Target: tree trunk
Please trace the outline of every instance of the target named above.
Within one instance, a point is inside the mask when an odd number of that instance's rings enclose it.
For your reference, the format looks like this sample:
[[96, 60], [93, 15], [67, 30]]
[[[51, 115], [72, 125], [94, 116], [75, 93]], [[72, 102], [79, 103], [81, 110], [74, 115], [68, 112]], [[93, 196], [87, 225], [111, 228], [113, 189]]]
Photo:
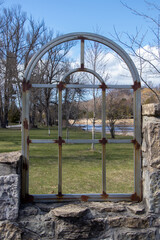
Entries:
[[114, 122], [111, 122], [110, 124], [110, 128], [111, 138], [114, 139], [115, 137], [115, 126]]

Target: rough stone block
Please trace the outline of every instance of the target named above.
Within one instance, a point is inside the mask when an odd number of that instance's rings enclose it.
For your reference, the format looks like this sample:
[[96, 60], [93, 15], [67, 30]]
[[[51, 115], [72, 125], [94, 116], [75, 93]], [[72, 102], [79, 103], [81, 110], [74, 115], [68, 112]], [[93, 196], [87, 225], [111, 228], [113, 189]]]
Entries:
[[147, 104], [142, 106], [142, 115], [145, 116], [156, 116], [156, 117], [160, 116], [160, 104], [156, 104], [152, 103], [151, 104]]
[[131, 212], [138, 215], [143, 214], [145, 211], [144, 205], [136, 204], [137, 205], [133, 205], [127, 206], [127, 209]]
[[32, 218], [24, 218], [19, 224], [20, 226], [23, 230], [24, 235], [26, 235], [26, 239], [30, 240], [31, 239], [37, 239], [35, 240], [42, 239], [46, 240], [51, 239], [56, 239], [54, 238], [55, 234], [55, 225], [53, 221], [47, 221], [39, 216], [34, 217], [34, 219], [32, 215]]
[[13, 220], [17, 218], [18, 217], [19, 205], [19, 199], [20, 189], [19, 176], [16, 174], [10, 174], [12, 175], [4, 176], [0, 176], [0, 220]]
[[143, 193], [144, 198], [146, 201], [147, 206], [149, 211], [152, 212], [159, 213], [160, 211], [160, 170], [158, 170], [153, 172], [152, 169], [146, 169], [148, 170], [144, 170], [143, 173]]
[[91, 209], [96, 209], [96, 213], [97, 211], [101, 213], [109, 212], [113, 212], [117, 213], [126, 211], [126, 206], [125, 208], [124, 204], [120, 203], [108, 202], [107, 204], [102, 202], [91, 202], [90, 201], [89, 206]]
[[132, 228], [136, 228], [136, 229], [140, 228], [144, 229], [149, 227], [150, 225], [150, 218], [146, 217], [135, 217], [131, 216], [133, 217], [120, 216], [116, 216], [114, 217], [110, 217], [106, 220], [109, 220], [107, 221], [109, 226], [113, 228], [118, 227]]
[[135, 231], [127, 231], [121, 230], [117, 232], [115, 239], [118, 240], [158, 240], [157, 236], [156, 238], [156, 233], [155, 229], [151, 230]]
[[51, 216], [52, 214], [55, 215], [56, 217], [71, 218], [78, 218], [87, 214], [89, 210], [88, 208], [74, 205], [70, 204], [72, 205], [67, 205], [62, 207], [56, 208], [50, 212]]
[[142, 144], [143, 158], [143, 166], [147, 166], [148, 163], [151, 167], [152, 167], [160, 169], [160, 121], [158, 122], [150, 122], [150, 120], [143, 129], [143, 140]]
[[2, 176], [11, 174], [15, 174], [19, 173], [19, 169], [20, 159], [21, 153], [18, 151], [14, 152], [4, 153], [0, 153], [0, 176]]
[[0, 239], [3, 240], [11, 240], [16, 239], [14, 240], [19, 240], [23, 239], [21, 237], [22, 231], [17, 225], [17, 224], [9, 222], [1, 222], [0, 225]]

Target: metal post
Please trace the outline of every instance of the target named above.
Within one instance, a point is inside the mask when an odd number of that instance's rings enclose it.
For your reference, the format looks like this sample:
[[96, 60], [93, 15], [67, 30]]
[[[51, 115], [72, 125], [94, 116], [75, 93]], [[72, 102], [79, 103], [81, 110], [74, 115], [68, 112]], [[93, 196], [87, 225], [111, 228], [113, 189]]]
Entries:
[[25, 115], [26, 109], [25, 111], [26, 105], [26, 92], [23, 91], [22, 94], [22, 181], [21, 185], [22, 185], [21, 195], [22, 199], [25, 199], [26, 189], [25, 184], [26, 180], [25, 173], [26, 173], [24, 168], [23, 167], [24, 162], [25, 164], [25, 160], [26, 152], [25, 154], [26, 150], [25, 152], [26, 146], [25, 148], [26, 140], [26, 136], [25, 138], [26, 132], [24, 124], [25, 120]]
[[81, 68], [84, 68], [84, 39], [81, 39]]
[[29, 88], [28, 88], [26, 80], [24, 78], [23, 84], [22, 103], [23, 107], [22, 105], [22, 158], [23, 156], [22, 163], [22, 190], [21, 195], [22, 199], [25, 199], [27, 197], [25, 196], [29, 194], [29, 146], [28, 142], [29, 134], [29, 97]]
[[60, 143], [60, 139], [62, 139], [62, 91], [63, 90], [59, 89], [59, 97], [58, 112], [58, 129], [59, 145], [59, 149], [58, 154], [59, 152], [58, 159], [58, 195], [62, 195], [62, 144]]
[[142, 178], [141, 173], [141, 90], [139, 87], [134, 93], [134, 137], [136, 141], [136, 143], [134, 146], [134, 160], [135, 158], [134, 167], [134, 186], [136, 195], [141, 199], [142, 198], [142, 194], [141, 179]]
[[[106, 93], [105, 89], [102, 89], [102, 139], [105, 139], [106, 137]], [[104, 195], [106, 192], [106, 144], [102, 144], [102, 191]]]

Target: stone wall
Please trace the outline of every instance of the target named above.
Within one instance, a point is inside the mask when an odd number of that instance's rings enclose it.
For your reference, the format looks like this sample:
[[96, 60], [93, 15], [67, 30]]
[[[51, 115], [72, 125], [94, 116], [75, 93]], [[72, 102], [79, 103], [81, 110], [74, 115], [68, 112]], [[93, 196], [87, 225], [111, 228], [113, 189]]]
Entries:
[[6, 153], [0, 154], [0, 220], [13, 220], [17, 219], [19, 210], [20, 200], [20, 152], [13, 152], [11, 153]]
[[143, 134], [142, 142], [142, 146], [143, 166], [143, 196], [146, 202], [147, 207], [149, 212], [160, 213], [160, 104], [149, 104], [143, 106], [142, 111], [143, 120], [142, 123], [142, 136]]
[[160, 240], [160, 105], [150, 105], [143, 106], [142, 114], [143, 116], [142, 127], [142, 133], [143, 139], [142, 143], [143, 185], [143, 201], [139, 203], [119, 202], [121, 203], [103, 202], [85, 202], [63, 203], [53, 203], [21, 204], [19, 207], [20, 183], [20, 168], [21, 164], [20, 157], [20, 153], [0, 154], [0, 240], [21, 239], [23, 240], [42, 239], [46, 240], [51, 239], [76, 239], [123, 240]]

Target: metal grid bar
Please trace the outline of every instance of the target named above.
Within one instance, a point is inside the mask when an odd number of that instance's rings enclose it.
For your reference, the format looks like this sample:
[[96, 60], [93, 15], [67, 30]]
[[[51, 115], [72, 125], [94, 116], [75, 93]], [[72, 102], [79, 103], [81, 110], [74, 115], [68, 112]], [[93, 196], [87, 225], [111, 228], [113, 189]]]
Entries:
[[99, 142], [99, 140], [97, 139], [94, 140], [90, 139], [65, 139], [65, 143], [68, 144], [93, 144], [91, 143], [98, 144]]
[[[105, 89], [103, 90], [102, 88], [102, 132], [101, 136], [102, 134], [102, 139], [105, 139], [106, 137], [106, 93]], [[102, 192], [105, 193], [106, 193], [106, 144], [102, 144]]]
[[75, 201], [79, 200], [84, 201], [131, 201], [133, 195], [131, 194], [122, 194], [111, 193], [103, 195], [105, 194], [65, 194], [59, 197], [59, 196], [55, 194], [51, 194], [43, 195], [45, 194], [35, 195], [31, 195], [31, 198], [32, 196], [34, 202], [54, 202], [60, 201], [58, 202]]
[[[29, 93], [29, 89], [25, 88], [23, 90], [22, 102], [23, 106], [22, 115], [22, 154], [23, 158], [22, 169], [22, 199], [25, 199], [26, 194], [29, 194], [29, 146], [27, 143], [27, 142], [29, 135], [29, 99], [30, 101]], [[25, 80], [24, 83], [25, 85]]]
[[81, 39], [81, 68], [84, 68], [84, 39]]
[[107, 139], [107, 143], [109, 144], [113, 144], [111, 143], [116, 144], [127, 144], [132, 143], [132, 139]]
[[[91, 89], [89, 88], [94, 89], [94, 88], [96, 89], [100, 88], [100, 85], [96, 84], [95, 85], [89, 84], [67, 84], [66, 83], [65, 88], [86, 88]], [[132, 89], [132, 85], [106, 85], [106, 88], [109, 89]], [[32, 84], [32, 87], [35, 88], [57, 88], [57, 84]]]
[[[58, 194], [61, 195], [62, 193], [62, 144], [59, 144], [58, 157]], [[59, 141], [61, 137], [62, 140], [62, 90], [59, 90], [59, 95], [58, 110], [58, 131]]]
[[141, 183], [142, 185], [141, 178], [142, 180], [141, 171], [141, 91], [139, 87], [134, 93], [134, 136], [136, 140], [137, 144], [135, 144], [134, 151], [134, 159], [135, 157], [134, 166], [134, 176], [135, 174], [134, 180], [134, 184], [135, 192], [140, 199], [142, 199], [142, 190]]
[[57, 88], [57, 84], [32, 84], [32, 87], [35, 88]]
[[30, 143], [37, 144], [46, 144], [47, 143], [48, 144], [53, 143], [51, 144], [55, 143], [56, 140], [50, 139], [32, 139], [31, 138]]
[[[26, 155], [26, 145], [27, 141], [26, 134], [26, 129], [24, 128], [24, 124], [26, 117], [26, 92], [23, 91], [22, 96], [22, 151], [23, 161], [22, 165], [26, 164], [25, 163], [25, 160], [27, 156]], [[26, 191], [26, 172], [25, 168], [22, 167], [22, 190], [21, 195], [22, 199], [25, 199]]]
[[[90, 139], [64, 139], [66, 145], [67, 144], [90, 144], [95, 143], [93, 144], [98, 144], [100, 143], [99, 141], [101, 140], [97, 139], [94, 140]], [[32, 139], [31, 138], [30, 143], [37, 144], [46, 144], [44, 143], [50, 144], [57, 143], [57, 140], [55, 139]], [[107, 139], [107, 144], [120, 144], [118, 143], [123, 144], [127, 144], [132, 143], [132, 140], [130, 139]]]

